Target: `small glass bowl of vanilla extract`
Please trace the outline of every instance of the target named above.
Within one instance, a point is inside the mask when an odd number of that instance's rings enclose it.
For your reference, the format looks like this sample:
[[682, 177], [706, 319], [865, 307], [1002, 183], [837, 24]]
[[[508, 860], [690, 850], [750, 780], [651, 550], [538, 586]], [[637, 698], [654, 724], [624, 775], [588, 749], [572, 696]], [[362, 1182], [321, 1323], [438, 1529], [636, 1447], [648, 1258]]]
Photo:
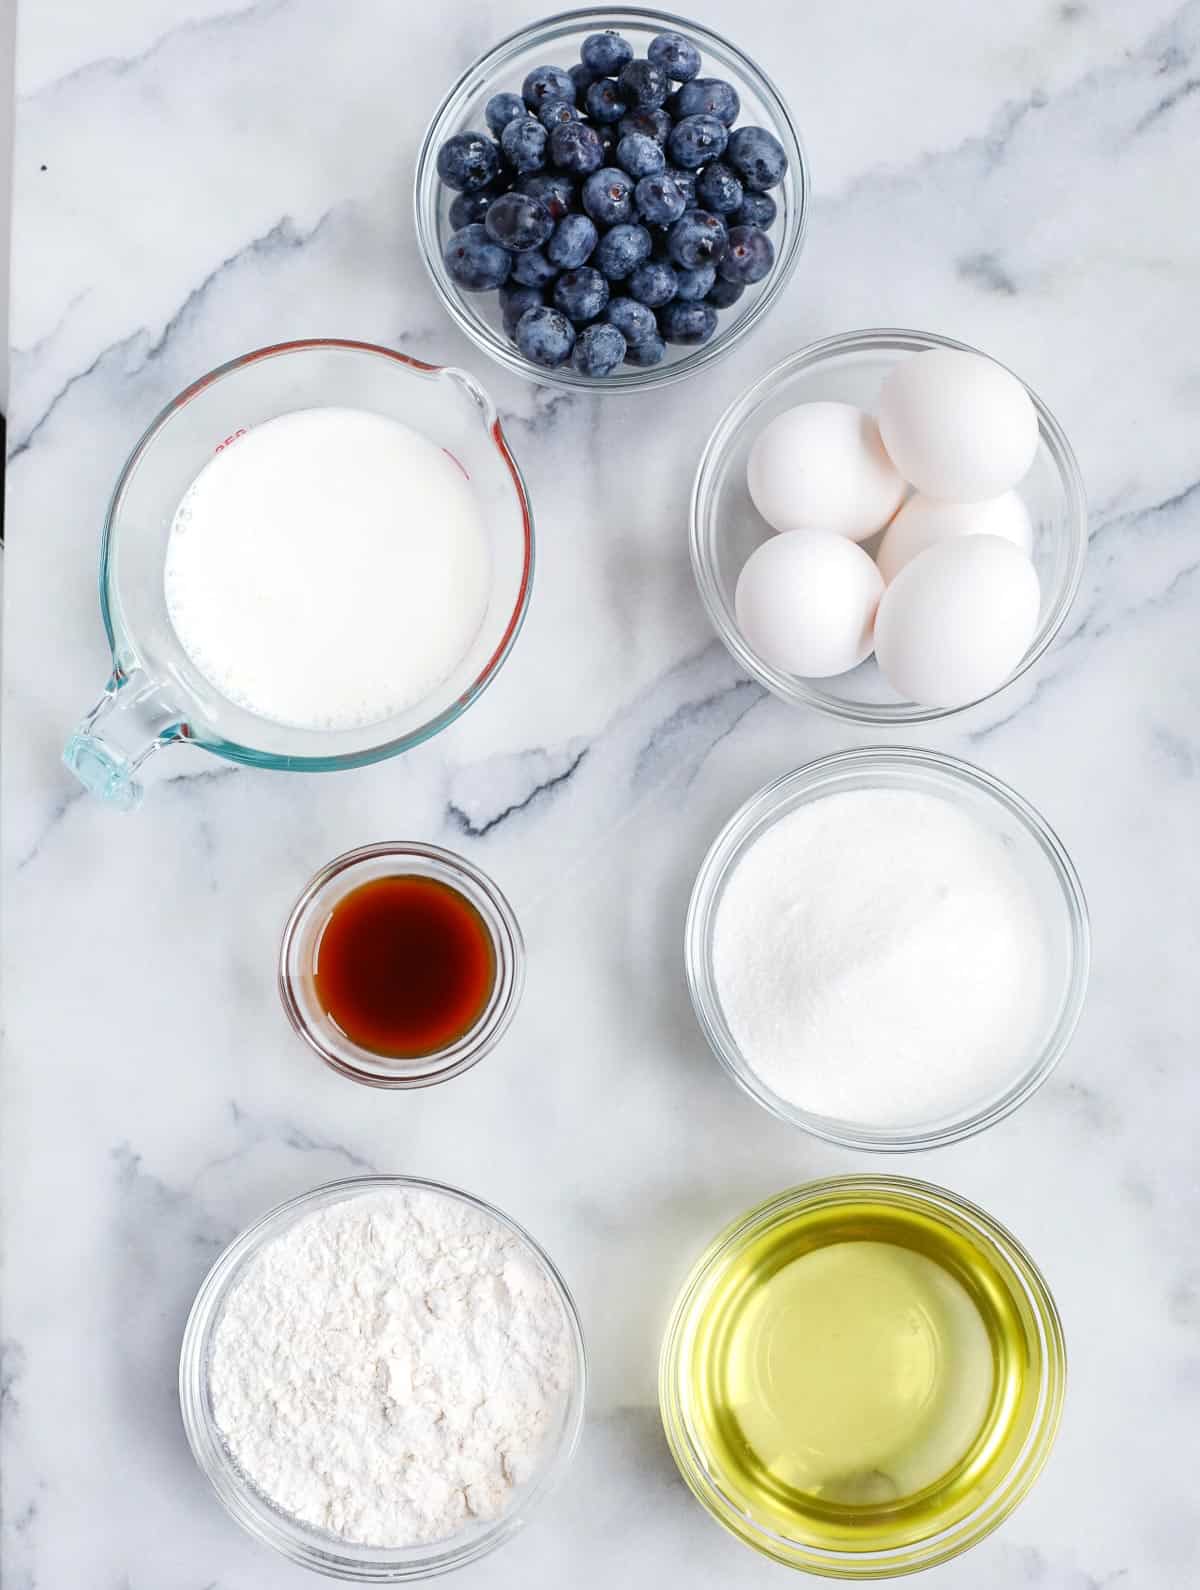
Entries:
[[289, 915], [281, 943], [278, 978], [281, 1001], [294, 1028], [328, 1065], [351, 1080], [385, 1088], [416, 1088], [444, 1081], [467, 1070], [495, 1046], [511, 1022], [523, 988], [525, 959], [522, 935], [510, 905], [493, 880], [459, 855], [439, 847], [413, 842], [387, 842], [359, 848], [335, 858], [310, 880]]

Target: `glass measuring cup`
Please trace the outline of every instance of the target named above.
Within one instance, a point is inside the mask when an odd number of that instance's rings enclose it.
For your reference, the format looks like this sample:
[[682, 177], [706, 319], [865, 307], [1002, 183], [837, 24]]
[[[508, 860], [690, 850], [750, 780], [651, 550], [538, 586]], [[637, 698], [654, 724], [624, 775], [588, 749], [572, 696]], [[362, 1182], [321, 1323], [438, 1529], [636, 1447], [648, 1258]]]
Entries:
[[[152, 753], [175, 744], [193, 744], [234, 762], [287, 771], [332, 771], [370, 764], [419, 744], [459, 717], [489, 683], [512, 647], [529, 601], [533, 561], [533, 520], [527, 493], [490, 399], [472, 377], [458, 369], [437, 367], [373, 344], [316, 338], [275, 345], [243, 355], [203, 377], [175, 398], [147, 429], [121, 471], [106, 514], [101, 543], [100, 604], [114, 664], [103, 694], [65, 745], [64, 762], [91, 792], [116, 809], [132, 810], [143, 796], [138, 771]], [[340, 730], [313, 730], [282, 725], [248, 712], [219, 694], [185, 654], [168, 616], [164, 586], [164, 557], [174, 513], [187, 488], [206, 463], [252, 427], [291, 410], [337, 405], [377, 412], [409, 425], [448, 452], [466, 472], [477, 495], [491, 554], [491, 590], [482, 629], [456, 669], [429, 697], [403, 713], [369, 725]]]

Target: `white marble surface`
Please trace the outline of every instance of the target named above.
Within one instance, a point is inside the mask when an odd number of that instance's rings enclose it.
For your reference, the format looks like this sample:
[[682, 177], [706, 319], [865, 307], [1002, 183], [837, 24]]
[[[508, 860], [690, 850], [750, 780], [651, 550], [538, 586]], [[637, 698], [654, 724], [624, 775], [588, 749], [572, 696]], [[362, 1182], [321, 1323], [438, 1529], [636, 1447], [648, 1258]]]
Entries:
[[[1186, 1590], [1200, 1582], [1200, 1286], [1197, 1033], [1200, 534], [1200, 240], [1194, 194], [1200, 130], [1200, 5], [1165, 0], [777, 6], [766, 0], [699, 0], [697, 13], [762, 58], [791, 98], [812, 155], [817, 194], [808, 249], [785, 301], [748, 345], [704, 382], [618, 403], [549, 396], [486, 367], [443, 317], [413, 251], [408, 193], [416, 141], [441, 87], [489, 40], [528, 16], [513, 0], [414, 8], [384, 0], [26, 0], [20, 22], [5, 731], [4, 1584], [7, 1590], [273, 1590], [310, 1581], [240, 1535], [191, 1464], [176, 1411], [175, 1357], [190, 1296], [219, 1246], [268, 1205], [316, 1182], [369, 1165], [456, 1180], [513, 1211], [558, 1257], [581, 1302], [595, 1370], [586, 1438], [566, 1488], [514, 1544], [460, 1576], [463, 1587], [662, 1585], [748, 1590], [788, 1581], [708, 1521], [676, 1479], [653, 1410], [656, 1343], [676, 1282], [711, 1232], [752, 1201], [795, 1180], [875, 1163], [810, 1142], [764, 1116], [720, 1075], [692, 1020], [681, 976], [680, 925], [692, 873], [717, 826], [758, 784], [814, 755], [874, 738], [774, 703], [738, 676], [706, 626], [686, 565], [685, 498], [701, 441], [727, 401], [785, 350], [836, 329], [903, 323], [964, 337], [1014, 364], [1045, 397], [1074, 439], [1093, 499], [1091, 562], [1063, 636], [1033, 676], [978, 712], [903, 738], [965, 755], [1017, 785], [1059, 829], [1086, 880], [1096, 928], [1092, 992], [1078, 1037], [1053, 1081], [1014, 1118], [982, 1138], [902, 1164], [980, 1201], [1031, 1245], [1065, 1314], [1073, 1370], [1061, 1440], [1033, 1496], [982, 1548], [928, 1577], [939, 1590]], [[353, 775], [309, 779], [235, 771], [183, 751], [137, 817], [119, 819], [81, 798], [57, 760], [61, 742], [107, 671], [94, 587], [98, 524], [115, 470], [149, 416], [190, 378], [244, 348], [305, 333], [360, 336], [473, 368], [496, 393], [538, 507], [539, 567], [530, 621], [498, 684], [464, 722], [407, 758]], [[412, 1098], [356, 1089], [316, 1066], [281, 1018], [272, 963], [285, 909], [308, 873], [342, 847], [392, 835], [455, 845], [494, 873], [514, 901], [530, 945], [525, 1005], [501, 1050], [463, 1080]]]

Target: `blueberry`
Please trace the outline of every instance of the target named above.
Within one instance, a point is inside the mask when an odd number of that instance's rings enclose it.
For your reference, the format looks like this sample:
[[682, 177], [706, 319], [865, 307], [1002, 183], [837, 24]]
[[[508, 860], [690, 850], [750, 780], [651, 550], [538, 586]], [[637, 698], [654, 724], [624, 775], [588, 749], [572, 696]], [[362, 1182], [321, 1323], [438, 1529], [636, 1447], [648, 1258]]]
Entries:
[[580, 114], [574, 104], [562, 99], [547, 100], [538, 112], [538, 118], [542, 125], [551, 133], [557, 125], [581, 119]]
[[660, 173], [665, 169], [666, 159], [662, 146], [654, 139], [645, 134], [632, 132], [622, 136], [618, 144], [616, 155], [618, 164], [634, 178], [639, 179]]
[[564, 216], [559, 222], [546, 248], [547, 258], [554, 264], [566, 270], [576, 269], [588, 260], [596, 246], [598, 239], [598, 232], [592, 221], [585, 215], [573, 213]]
[[501, 136], [501, 146], [506, 160], [513, 169], [520, 173], [538, 170], [544, 166], [548, 136], [546, 129], [533, 117], [527, 115], [522, 118], [513, 120], [505, 127]]
[[761, 192], [780, 184], [787, 170], [787, 157], [780, 142], [768, 130], [755, 126], [738, 127], [729, 137], [728, 160], [746, 188], [752, 192]]
[[728, 247], [728, 234], [724, 222], [718, 217], [698, 209], [688, 210], [671, 228], [668, 243], [670, 257], [674, 263], [686, 269], [691, 269], [706, 263], [719, 264]]
[[676, 275], [676, 295], [679, 300], [691, 302], [701, 300], [708, 296], [717, 278], [714, 265], [708, 264], [691, 269], [677, 270]]
[[667, 108], [678, 119], [700, 114], [715, 116], [728, 128], [736, 121], [740, 108], [739, 95], [730, 83], [718, 79], [696, 79], [682, 85], [672, 96]]
[[[728, 233], [728, 248], [718, 266], [718, 272], [724, 280], [745, 285], [756, 283], [767, 275], [774, 263], [774, 247], [765, 233], [753, 227], [737, 226]], [[494, 207], [488, 212], [489, 218], [494, 212]]]
[[506, 250], [491, 240], [482, 224], [474, 223], [454, 233], [446, 243], [443, 256], [446, 269], [459, 288], [472, 292], [494, 290], [507, 280], [511, 267], [511, 257]]
[[513, 284], [509, 282], [500, 287], [498, 297], [505, 330], [510, 337], [515, 337], [516, 326], [523, 314], [530, 308], [539, 307], [543, 304], [543, 295], [540, 288]]
[[643, 110], [655, 109], [662, 106], [668, 94], [669, 86], [667, 75], [661, 67], [648, 60], [632, 60], [622, 68], [619, 75], [619, 81], [623, 95], [632, 108]]
[[640, 264], [648, 258], [651, 248], [651, 237], [644, 227], [634, 224], [619, 224], [608, 230], [600, 240], [594, 258], [595, 265], [610, 282], [624, 279]]
[[652, 41], [647, 52], [649, 60], [659, 66], [671, 80], [683, 82], [696, 78], [701, 66], [701, 56], [695, 45], [677, 32], [663, 32]]
[[450, 205], [448, 214], [451, 228], [456, 231], [474, 223], [483, 221], [487, 209], [501, 190], [494, 184], [490, 184], [485, 188], [473, 192], [456, 194]]
[[635, 202], [637, 210], [643, 220], [653, 225], [666, 226], [680, 218], [688, 207], [687, 199], [671, 175], [665, 172], [659, 175], [645, 177], [638, 181], [635, 190]]
[[597, 74], [593, 72], [581, 62], [569, 67], [568, 72], [576, 91], [576, 103], [583, 102], [587, 87], [594, 81]]
[[609, 296], [609, 285], [599, 271], [588, 265], [563, 273], [556, 282], [553, 291], [554, 305], [572, 320], [581, 323], [594, 319], [605, 309]]
[[473, 192], [486, 186], [497, 176], [500, 166], [497, 145], [483, 133], [468, 131], [451, 136], [440, 146], [436, 163], [439, 176], [446, 186], [461, 192]]
[[496, 94], [489, 99], [485, 108], [485, 119], [489, 128], [495, 137], [499, 139], [505, 126], [511, 121], [528, 113], [523, 100], [516, 94], [504, 92]]
[[652, 309], [632, 298], [623, 296], [611, 298], [605, 312], [606, 319], [620, 331], [627, 343], [636, 343], [657, 335], [657, 325]]
[[614, 167], [603, 167], [587, 177], [582, 190], [583, 209], [599, 226], [610, 226], [630, 221], [633, 217], [633, 184], [626, 172]]
[[729, 219], [729, 225], [752, 226], [765, 231], [774, 223], [777, 215], [777, 205], [768, 193], [749, 192], [745, 193], [740, 207]]
[[488, 209], [484, 223], [485, 229], [492, 241], [513, 252], [522, 252], [543, 247], [554, 231], [554, 221], [547, 206], [539, 199], [517, 192], [511, 192], [497, 198]]
[[628, 106], [618, 83], [611, 78], [603, 78], [591, 84], [586, 93], [585, 100], [587, 113], [593, 122], [601, 124], [615, 123], [625, 116]]
[[668, 137], [667, 150], [672, 163], [685, 169], [696, 170], [712, 161], [719, 160], [725, 150], [729, 137], [726, 127], [718, 118], [704, 113], [679, 120]]
[[529, 309], [521, 316], [516, 325], [515, 338], [518, 348], [527, 359], [544, 367], [553, 368], [566, 362], [570, 356], [575, 340], [575, 331], [569, 320], [558, 310], [548, 306], [536, 306]]
[[555, 127], [550, 136], [549, 150], [552, 162], [561, 169], [579, 175], [584, 175], [598, 170], [604, 163], [604, 149], [596, 129], [581, 121], [569, 121]]
[[558, 275], [558, 267], [551, 263], [543, 251], [535, 249], [518, 254], [512, 260], [512, 280], [521, 285], [543, 287]]
[[658, 311], [658, 322], [661, 335], [666, 341], [686, 345], [697, 345], [705, 342], [712, 336], [717, 324], [717, 313], [710, 305], [702, 302], [688, 302], [680, 300], [673, 300]]
[[744, 292], [744, 286], [739, 282], [729, 282], [718, 276], [708, 293], [706, 301], [718, 309], [722, 309], [730, 307], [740, 299]]
[[677, 167], [668, 167], [668, 172], [685, 199], [685, 208], [689, 209], [698, 207], [697, 198], [697, 176], [695, 172], [681, 170]]
[[626, 353], [626, 340], [617, 327], [609, 323], [599, 323], [585, 328], [579, 335], [573, 351], [572, 362], [579, 373], [589, 376], [600, 377], [606, 376], [621, 363]]
[[666, 351], [665, 344], [661, 336], [656, 331], [653, 335], [637, 343], [628, 343], [624, 362], [639, 367], [650, 367], [662, 361]]
[[672, 119], [662, 107], [648, 110], [634, 110], [625, 115], [617, 125], [618, 136], [623, 137], [636, 133], [650, 137], [664, 147], [673, 124]]
[[569, 175], [543, 171], [525, 174], [519, 178], [516, 185], [518, 191], [539, 199], [545, 204], [554, 220], [559, 222], [572, 208], [575, 201], [575, 183]]
[[674, 269], [668, 264], [658, 261], [646, 261], [636, 267], [629, 277], [626, 287], [629, 296], [651, 309], [656, 309], [666, 304], [675, 297], [677, 290], [677, 278]]
[[615, 74], [633, 59], [633, 50], [630, 44], [612, 29], [589, 35], [584, 41], [580, 51], [581, 63], [596, 75], [608, 75]]
[[526, 105], [536, 114], [547, 101], [561, 99], [574, 103], [575, 85], [567, 72], [557, 66], [542, 66], [536, 68], [527, 75], [522, 86], [522, 96]]
[[696, 194], [699, 206], [712, 213], [724, 216], [737, 211], [742, 204], [744, 196], [742, 184], [730, 168], [719, 161], [713, 161], [699, 173], [696, 183]]

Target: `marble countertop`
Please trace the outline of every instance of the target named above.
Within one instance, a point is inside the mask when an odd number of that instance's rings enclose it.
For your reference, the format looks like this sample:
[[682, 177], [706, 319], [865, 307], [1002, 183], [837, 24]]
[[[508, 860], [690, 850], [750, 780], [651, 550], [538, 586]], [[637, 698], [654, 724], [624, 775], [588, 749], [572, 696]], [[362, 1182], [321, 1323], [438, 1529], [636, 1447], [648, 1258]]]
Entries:
[[[753, 1590], [790, 1581], [711, 1524], [676, 1478], [654, 1411], [656, 1346], [672, 1294], [692, 1258], [724, 1220], [785, 1184], [879, 1163], [818, 1144], [768, 1118], [722, 1076], [693, 1022], [681, 974], [681, 920], [694, 869], [719, 824], [759, 784], [817, 754], [879, 738], [779, 704], [740, 677], [707, 626], [687, 568], [686, 498], [701, 441], [729, 399], [789, 348], [845, 328], [898, 323], [960, 336], [1014, 365], [1045, 398], [1074, 441], [1092, 497], [1091, 553], [1081, 594], [1059, 640], [1034, 673], [983, 709], [896, 739], [965, 755], [1013, 784], [1041, 809], [1072, 851], [1091, 900], [1096, 954], [1086, 1016], [1055, 1078], [1014, 1117], [979, 1139], [891, 1165], [976, 1199], [1030, 1245], [1057, 1293], [1068, 1334], [1072, 1373], [1062, 1437], [1034, 1494], [985, 1545], [926, 1579], [939, 1590], [1186, 1590], [1200, 1582], [1200, 1239], [1196, 805], [1200, 767], [1200, 238], [1193, 195], [1200, 134], [1200, 4], [1160, 0], [803, 6], [700, 0], [695, 12], [763, 60], [790, 98], [811, 153], [816, 195], [807, 250], [785, 300], [746, 345], [708, 377], [656, 396], [594, 401], [536, 389], [487, 366], [441, 313], [412, 245], [409, 193], [416, 144], [442, 84], [529, 11], [512, 0], [464, 0], [437, 13], [381, 0], [70, 0], [20, 16], [4, 732], [4, 1508], [0, 1575], [7, 1590], [274, 1590], [311, 1581], [239, 1533], [194, 1467], [180, 1428], [174, 1379], [182, 1324], [197, 1284], [221, 1245], [268, 1206], [319, 1181], [373, 1166], [457, 1181], [509, 1210], [546, 1242], [579, 1297], [594, 1365], [587, 1434], [565, 1488], [514, 1543], [461, 1575], [462, 1590], [663, 1585]], [[137, 816], [120, 819], [82, 797], [58, 762], [62, 741], [107, 674], [94, 584], [98, 526], [119, 462], [156, 409], [200, 372], [251, 346], [310, 333], [362, 337], [474, 369], [496, 396], [538, 509], [539, 565], [530, 619], [513, 656], [480, 707], [419, 751], [354, 775], [282, 778], [179, 752]], [[510, 895], [529, 941], [530, 982], [514, 1029], [488, 1062], [446, 1087], [407, 1097], [355, 1088], [315, 1064], [281, 1017], [272, 965], [286, 908], [315, 867], [350, 845], [401, 835], [450, 844], [487, 868]]]

